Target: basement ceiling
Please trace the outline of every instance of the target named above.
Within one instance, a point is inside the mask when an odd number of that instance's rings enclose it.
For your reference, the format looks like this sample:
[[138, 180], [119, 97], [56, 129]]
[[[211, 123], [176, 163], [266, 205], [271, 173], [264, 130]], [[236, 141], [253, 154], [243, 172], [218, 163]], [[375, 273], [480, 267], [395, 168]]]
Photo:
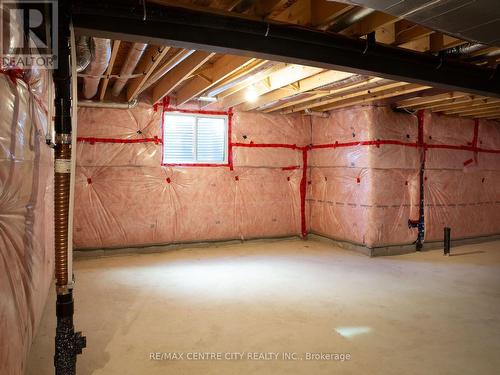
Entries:
[[[281, 114], [325, 112], [355, 105], [376, 104], [392, 105], [408, 111], [427, 109], [449, 115], [471, 118], [500, 119], [500, 98], [436, 87], [432, 84], [399, 81], [390, 78], [276, 61], [247, 55], [239, 55], [171, 45], [150, 43], [119, 96], [112, 96], [110, 88], [122, 72], [134, 45], [116, 34], [111, 42], [113, 52], [106, 73], [100, 77], [99, 92], [92, 99], [96, 101], [129, 103], [140, 97], [155, 104], [168, 97], [173, 105], [202, 109], [234, 108], [238, 110]], [[363, 9], [352, 5], [322, 0], [153, 0], [159, 7], [178, 6], [188, 9], [207, 11], [210, 16], [220, 14], [264, 20], [273, 24], [292, 24], [315, 30], [325, 31], [325, 35], [343, 35], [362, 42], [364, 48], [367, 34], [374, 33], [379, 44], [416, 52], [435, 58], [437, 54], [443, 53], [453, 60], [469, 64], [471, 68], [482, 67], [493, 70], [500, 60], [499, 48], [483, 46], [473, 51], [466, 51], [455, 47], [468, 46], [468, 42], [383, 12]], [[78, 19], [74, 19], [78, 36]], [[147, 2], [147, 10], [154, 6]], [[78, 75], [84, 79], [84, 72]]]
[[494, 46], [500, 46], [500, 5], [499, 0], [340, 0], [341, 2], [370, 8], [402, 18], [461, 39]]

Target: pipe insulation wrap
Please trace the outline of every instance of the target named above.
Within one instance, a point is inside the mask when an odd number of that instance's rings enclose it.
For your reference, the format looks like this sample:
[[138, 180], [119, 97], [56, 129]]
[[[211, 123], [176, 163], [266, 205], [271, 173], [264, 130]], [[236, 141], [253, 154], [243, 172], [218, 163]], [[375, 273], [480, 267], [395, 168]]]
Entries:
[[112, 89], [112, 95], [116, 97], [120, 94], [123, 88], [129, 79], [126, 77], [133, 73], [136, 67], [144, 53], [145, 49], [146, 51], [147, 44], [141, 43], [134, 43], [130, 49], [126, 58], [125, 62], [122, 67], [120, 72], [120, 76], [124, 76], [124, 78], [119, 78], [116, 80]]
[[[90, 76], [100, 76], [105, 72], [108, 66], [111, 55], [111, 39], [95, 38], [91, 38], [91, 46], [92, 58], [84, 73]], [[82, 91], [83, 95], [86, 99], [90, 99], [96, 95], [98, 88], [100, 78], [91, 77], [83, 78], [83, 86]]]

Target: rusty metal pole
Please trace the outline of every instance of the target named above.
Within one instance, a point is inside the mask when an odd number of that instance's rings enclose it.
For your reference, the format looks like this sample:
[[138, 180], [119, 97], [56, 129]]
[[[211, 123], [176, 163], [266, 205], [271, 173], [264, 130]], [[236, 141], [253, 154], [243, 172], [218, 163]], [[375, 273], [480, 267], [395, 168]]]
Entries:
[[56, 304], [57, 325], [56, 330], [54, 363], [56, 375], [74, 375], [76, 371], [76, 357], [86, 345], [86, 340], [79, 331], [75, 333], [73, 321], [74, 304], [73, 297], [73, 284], [72, 275], [68, 275], [68, 256], [69, 215], [71, 171], [71, 143], [72, 121], [71, 114], [72, 108], [70, 34], [70, 18], [69, 1], [58, 1], [58, 66], [53, 73], [55, 92], [54, 106], [55, 110], [54, 122], [55, 136], [54, 185], [55, 263], [55, 272], [57, 297]]

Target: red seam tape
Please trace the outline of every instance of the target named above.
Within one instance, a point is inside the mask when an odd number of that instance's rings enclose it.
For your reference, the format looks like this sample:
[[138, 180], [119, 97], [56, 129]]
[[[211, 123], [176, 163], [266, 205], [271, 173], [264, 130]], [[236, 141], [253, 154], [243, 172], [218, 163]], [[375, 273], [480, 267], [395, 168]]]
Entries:
[[307, 234], [306, 220], [305, 209], [306, 191], [307, 183], [307, 172], [308, 152], [307, 148], [302, 150], [303, 163], [302, 170], [302, 177], [300, 183], [300, 199], [301, 221], [301, 234], [304, 238]]

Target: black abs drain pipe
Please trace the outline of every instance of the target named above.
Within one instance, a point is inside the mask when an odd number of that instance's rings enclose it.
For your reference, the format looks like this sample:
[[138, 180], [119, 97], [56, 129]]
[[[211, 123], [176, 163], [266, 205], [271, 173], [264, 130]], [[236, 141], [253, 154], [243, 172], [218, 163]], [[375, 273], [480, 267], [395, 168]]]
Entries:
[[58, 1], [58, 66], [53, 72], [55, 92], [54, 107], [55, 111], [54, 122], [55, 135], [54, 154], [54, 195], [55, 267], [56, 289], [57, 294], [56, 307], [57, 326], [56, 330], [54, 363], [56, 375], [76, 375], [76, 359], [86, 345], [86, 340], [79, 331], [75, 333], [73, 321], [74, 304], [73, 297], [73, 278], [69, 256], [69, 219], [71, 168], [72, 97], [71, 80], [70, 25], [70, 18], [69, 1]]
[[444, 255], [450, 255], [451, 241], [451, 228], [447, 227], [445, 227], [444, 230]]

